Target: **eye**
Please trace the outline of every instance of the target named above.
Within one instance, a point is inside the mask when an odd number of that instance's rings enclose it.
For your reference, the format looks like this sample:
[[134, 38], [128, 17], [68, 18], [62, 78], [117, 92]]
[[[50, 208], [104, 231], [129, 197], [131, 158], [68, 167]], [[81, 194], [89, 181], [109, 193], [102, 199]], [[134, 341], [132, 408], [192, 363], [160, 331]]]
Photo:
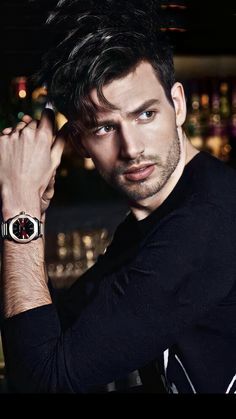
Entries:
[[114, 130], [114, 126], [110, 125], [105, 125], [107, 126], [103, 126], [99, 128], [95, 131], [95, 135], [100, 136], [102, 136], [107, 134], [113, 131]]
[[140, 120], [145, 120], [143, 121], [149, 120], [154, 118], [156, 112], [154, 111], [146, 111], [142, 113], [141, 113], [138, 118]]

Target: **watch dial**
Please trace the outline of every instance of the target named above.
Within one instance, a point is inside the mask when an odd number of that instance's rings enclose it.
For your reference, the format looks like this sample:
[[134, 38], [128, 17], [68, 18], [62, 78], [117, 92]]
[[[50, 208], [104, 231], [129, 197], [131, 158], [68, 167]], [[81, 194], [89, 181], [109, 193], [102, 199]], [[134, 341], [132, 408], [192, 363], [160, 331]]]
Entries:
[[16, 237], [20, 239], [27, 239], [31, 237], [33, 235], [34, 231], [34, 224], [27, 218], [20, 218], [14, 222], [13, 227], [13, 232]]

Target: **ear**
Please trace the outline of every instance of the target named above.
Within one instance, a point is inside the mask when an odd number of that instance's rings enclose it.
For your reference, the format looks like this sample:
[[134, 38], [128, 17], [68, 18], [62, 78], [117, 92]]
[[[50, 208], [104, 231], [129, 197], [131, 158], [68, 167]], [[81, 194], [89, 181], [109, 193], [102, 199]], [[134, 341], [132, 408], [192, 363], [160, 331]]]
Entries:
[[177, 127], [181, 127], [185, 121], [186, 117], [186, 102], [184, 90], [182, 83], [176, 82], [173, 86], [171, 90], [171, 94], [174, 105], [176, 117], [176, 123]]

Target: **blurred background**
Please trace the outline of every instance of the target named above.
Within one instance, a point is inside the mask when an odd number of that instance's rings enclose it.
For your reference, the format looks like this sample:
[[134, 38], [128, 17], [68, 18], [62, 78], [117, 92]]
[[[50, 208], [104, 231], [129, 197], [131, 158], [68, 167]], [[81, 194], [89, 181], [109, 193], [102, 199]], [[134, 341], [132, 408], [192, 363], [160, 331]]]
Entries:
[[[236, 3], [225, 0], [201, 2], [197, 0], [163, 0], [161, 10], [163, 14], [163, 30], [168, 32], [174, 47], [177, 79], [184, 84], [186, 93], [188, 112], [185, 128], [192, 143], [201, 150], [206, 150], [229, 165], [236, 167]], [[90, 159], [81, 159], [68, 145], [57, 174], [56, 192], [47, 215], [46, 239], [46, 250], [48, 271], [55, 288], [67, 287], [94, 263], [99, 254], [103, 252], [110, 241], [115, 228], [128, 211], [126, 204], [118, 194], [107, 186], [98, 175]], [[1, 54], [0, 77], [0, 131], [5, 127], [15, 125], [26, 112], [34, 118], [39, 118], [47, 100], [47, 85], [32, 85], [31, 76], [39, 69], [42, 55], [49, 48], [51, 40], [43, 23], [56, 2], [51, 0], [1, 0], [1, 23], [0, 50]], [[0, 390], [4, 391], [4, 360], [1, 354], [1, 379]], [[58, 129], [64, 124], [65, 118], [60, 114], [56, 114]]]

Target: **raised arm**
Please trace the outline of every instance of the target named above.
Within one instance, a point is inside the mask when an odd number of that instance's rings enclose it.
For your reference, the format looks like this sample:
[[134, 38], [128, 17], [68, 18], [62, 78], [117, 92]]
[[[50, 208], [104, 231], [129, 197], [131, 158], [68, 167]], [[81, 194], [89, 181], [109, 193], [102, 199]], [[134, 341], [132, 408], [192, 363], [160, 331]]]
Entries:
[[[0, 153], [1, 157], [0, 168], [0, 178], [2, 202], [2, 210], [3, 220], [6, 221], [23, 211], [28, 214], [44, 222], [45, 202], [45, 192], [52, 184], [55, 171], [60, 161], [64, 145], [64, 139], [59, 135], [54, 142], [53, 134], [54, 116], [52, 110], [45, 110], [39, 124], [32, 120], [27, 124], [22, 123], [22, 129], [16, 129], [3, 134], [0, 138]], [[10, 317], [30, 309], [51, 303], [51, 299], [46, 282], [44, 264], [44, 238], [40, 237], [27, 243], [18, 243], [11, 240], [4, 240], [2, 260], [3, 267], [2, 271], [3, 287], [3, 304], [5, 317]]]
[[[163, 351], [177, 342], [186, 331], [190, 330], [214, 307], [228, 294], [234, 280], [234, 265], [232, 261], [233, 248], [229, 228], [230, 224], [226, 213], [223, 218], [221, 209], [210, 203], [199, 203], [192, 201], [190, 205], [172, 214], [160, 223], [142, 246], [138, 255], [122, 266], [115, 268], [113, 273], [98, 277], [95, 269], [94, 278], [87, 277], [87, 281], [98, 282], [98, 286], [80, 314], [77, 299], [79, 291], [79, 281], [71, 289], [68, 303], [71, 308], [72, 320], [63, 331], [56, 310], [53, 304], [39, 306], [6, 320], [3, 326], [3, 338], [9, 375], [19, 391], [34, 392], [88, 392], [92, 386], [104, 384], [123, 377], [132, 371], [141, 368], [161, 355]], [[225, 257], [223, 261], [220, 256], [222, 242], [225, 249]], [[225, 269], [231, 262], [231, 267], [225, 275]], [[216, 228], [220, 222], [221, 228], [216, 235]], [[24, 280], [28, 283], [28, 274]]]

